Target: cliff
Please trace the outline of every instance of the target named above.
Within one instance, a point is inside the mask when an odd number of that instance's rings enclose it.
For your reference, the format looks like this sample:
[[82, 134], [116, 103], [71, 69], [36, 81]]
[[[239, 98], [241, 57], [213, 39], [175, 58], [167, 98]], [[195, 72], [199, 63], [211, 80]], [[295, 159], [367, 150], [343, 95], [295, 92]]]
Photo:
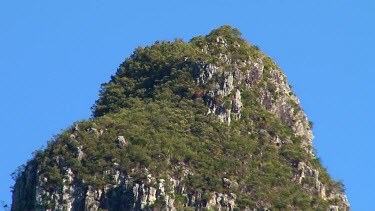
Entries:
[[90, 120], [77, 122], [49, 143], [46, 149], [38, 151], [22, 170], [18, 172], [13, 194], [12, 210], [215, 210], [349, 210], [350, 206], [345, 196], [343, 184], [332, 180], [314, 154], [312, 127], [280, 68], [266, 55], [243, 39], [239, 30], [223, 25], [206, 36], [193, 37], [187, 44], [181, 40], [156, 42], [153, 46], [139, 47], [120, 66], [109, 82], [102, 85], [99, 98], [93, 108], [93, 116]]

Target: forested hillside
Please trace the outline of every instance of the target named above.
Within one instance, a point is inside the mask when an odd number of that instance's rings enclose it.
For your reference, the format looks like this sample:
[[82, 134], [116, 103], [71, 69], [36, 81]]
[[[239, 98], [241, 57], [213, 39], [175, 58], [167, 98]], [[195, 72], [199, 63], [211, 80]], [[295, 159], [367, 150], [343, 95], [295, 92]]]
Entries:
[[151, 46], [136, 48], [133, 54], [122, 63], [109, 82], [103, 84], [97, 101], [92, 108], [93, 116], [90, 120], [77, 122], [50, 141], [45, 149], [36, 151], [34, 158], [15, 174], [16, 183], [14, 187], [12, 211], [35, 210], [334, 210], [350, 210], [342, 183], [331, 179], [315, 155], [312, 145], [312, 122], [308, 120], [281, 69], [257, 47], [244, 40], [238, 30], [229, 26], [222, 26], [206, 36], [193, 37], [188, 43], [178, 39], [171, 41], [157, 41]]

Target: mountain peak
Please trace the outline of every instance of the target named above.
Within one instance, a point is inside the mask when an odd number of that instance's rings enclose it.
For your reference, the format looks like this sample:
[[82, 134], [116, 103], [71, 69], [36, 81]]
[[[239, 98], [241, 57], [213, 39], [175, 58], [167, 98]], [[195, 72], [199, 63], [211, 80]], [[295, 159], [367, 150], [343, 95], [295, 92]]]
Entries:
[[332, 180], [313, 153], [311, 124], [290, 87], [284, 74], [272, 59], [244, 40], [239, 30], [226, 25], [212, 31], [209, 35], [194, 37], [187, 43], [180, 40], [155, 42], [152, 46], [139, 47], [119, 67], [108, 83], [102, 84], [99, 97], [93, 108], [93, 119], [78, 122], [63, 132], [43, 150], [37, 152], [34, 159], [18, 172], [14, 189], [12, 210], [203, 210], [207, 209], [222, 210], [265, 210], [269, 209], [294, 210], [350, 210], [342, 183]]

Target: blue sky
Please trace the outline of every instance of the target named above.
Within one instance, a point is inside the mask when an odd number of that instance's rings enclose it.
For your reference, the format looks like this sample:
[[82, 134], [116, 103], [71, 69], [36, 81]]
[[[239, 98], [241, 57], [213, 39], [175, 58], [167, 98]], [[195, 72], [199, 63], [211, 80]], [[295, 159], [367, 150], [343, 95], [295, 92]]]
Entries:
[[107, 81], [123, 60], [131, 54], [134, 48], [151, 44], [156, 40], [171, 40], [181, 38], [187, 41], [193, 36], [206, 34], [225, 23], [238, 28], [249, 42], [256, 45], [273, 58], [286, 74], [310, 120], [314, 122], [315, 146], [321, 159], [333, 177], [344, 181], [347, 195], [353, 210], [373, 210], [375, 168], [373, 124], [374, 120], [374, 83], [375, 73], [373, 69], [375, 42], [375, 2], [368, 0], [353, 1], [345, 0], [335, 1], [317, 0], [311, 1], [283, 0], [273, 1], [269, 0], [259, 1], [250, 0], [184, 1], [135, 1], [128, 3], [119, 0], [107, 1], [71, 1], [0, 1], [0, 8], [0, 152], [0, 200], [10, 204], [11, 198], [10, 187], [13, 183], [10, 175], [17, 167], [32, 157], [31, 153], [43, 145], [56, 134], [76, 121], [89, 118], [91, 114], [90, 108], [98, 97], [99, 84]]

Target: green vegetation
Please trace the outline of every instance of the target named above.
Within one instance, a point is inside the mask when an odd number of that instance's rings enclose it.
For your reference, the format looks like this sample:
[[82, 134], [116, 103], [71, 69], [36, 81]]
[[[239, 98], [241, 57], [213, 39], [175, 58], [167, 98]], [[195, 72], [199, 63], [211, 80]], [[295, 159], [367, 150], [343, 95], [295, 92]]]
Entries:
[[[87, 187], [103, 188], [107, 184], [114, 184], [114, 178], [105, 173], [117, 170], [147, 184], [147, 179], [141, 169], [146, 167], [155, 178], [165, 178], [169, 176], [182, 179], [187, 188], [187, 193], [202, 192], [202, 200], [209, 200], [213, 191], [227, 194], [236, 193], [237, 209], [267, 207], [280, 210], [327, 210], [328, 203], [320, 198], [317, 192], [307, 190], [292, 180], [299, 171], [292, 165], [301, 162], [309, 163], [319, 170], [322, 182], [329, 185], [332, 189], [343, 188], [342, 183], [338, 184], [331, 180], [319, 161], [313, 158], [301, 147], [302, 137], [295, 136], [291, 128], [285, 124], [275, 115], [269, 112], [256, 100], [259, 96], [259, 89], [246, 89], [244, 84], [237, 85], [242, 91], [243, 108], [240, 119], [232, 122], [229, 126], [218, 121], [215, 115], [206, 115], [207, 111], [203, 95], [211, 82], [198, 86], [194, 83], [197, 73], [197, 64], [214, 62], [217, 66], [232, 65], [248, 59], [263, 59], [266, 71], [271, 68], [279, 70], [275, 63], [255, 46], [251, 46], [242, 38], [239, 31], [228, 26], [224, 26], [205, 36], [194, 37], [188, 44], [178, 39], [172, 42], [161, 41], [144, 48], [138, 47], [131, 56], [122, 63], [109, 83], [103, 83], [98, 102], [92, 107], [94, 119], [78, 122], [50, 141], [46, 149], [37, 151], [32, 163], [39, 166], [41, 176], [49, 179], [45, 183], [45, 190], [51, 191], [67, 183], [64, 178], [67, 169], [71, 168], [76, 178], [71, 182]], [[276, 88], [268, 83], [269, 75], [265, 74], [259, 83], [268, 84], [269, 91], [276, 96]], [[185, 197], [177, 193], [175, 197], [175, 206], [182, 209]], [[192, 174], [182, 178], [182, 169], [175, 168], [183, 162]], [[224, 102], [225, 109], [230, 109], [232, 96], [215, 99]], [[118, 147], [118, 136], [125, 136], [128, 146]], [[165, 206], [163, 200], [159, 199], [149, 208], [156, 209]], [[223, 186], [222, 178], [228, 178], [234, 185], [228, 188]], [[230, 58], [231, 63], [218, 59], [217, 55], [224, 53]], [[307, 178], [302, 182], [309, 187], [315, 187], [311, 178]], [[277, 136], [286, 142], [276, 145], [272, 140]], [[20, 178], [23, 168], [15, 174], [15, 179]], [[81, 159], [78, 158], [81, 150], [84, 154]]]

